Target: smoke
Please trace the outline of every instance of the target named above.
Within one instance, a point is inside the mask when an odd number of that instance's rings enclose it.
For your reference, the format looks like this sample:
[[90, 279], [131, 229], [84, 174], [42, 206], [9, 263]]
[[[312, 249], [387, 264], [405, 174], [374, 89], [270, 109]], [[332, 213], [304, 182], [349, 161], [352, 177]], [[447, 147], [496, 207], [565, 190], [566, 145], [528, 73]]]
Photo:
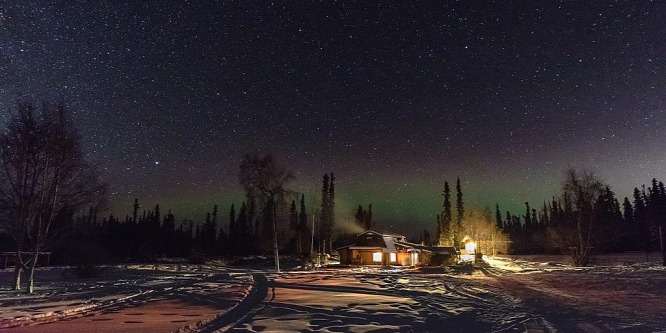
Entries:
[[339, 232], [341, 232], [349, 234], [359, 234], [365, 231], [362, 227], [355, 223], [355, 220], [349, 217], [344, 217], [346, 218], [338, 219], [336, 222], [336, 226]]

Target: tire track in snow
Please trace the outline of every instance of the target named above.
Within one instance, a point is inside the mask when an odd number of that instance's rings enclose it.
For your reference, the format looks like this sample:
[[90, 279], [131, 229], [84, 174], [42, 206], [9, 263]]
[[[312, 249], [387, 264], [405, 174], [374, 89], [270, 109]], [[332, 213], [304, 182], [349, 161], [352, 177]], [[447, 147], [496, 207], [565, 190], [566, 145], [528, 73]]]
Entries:
[[252, 273], [253, 283], [252, 288], [245, 298], [234, 307], [224, 313], [217, 316], [211, 320], [202, 321], [190, 327], [182, 328], [176, 332], [182, 333], [189, 332], [203, 333], [218, 332], [224, 331], [244, 321], [255, 314], [259, 309], [255, 308], [267, 297], [268, 281], [265, 275], [261, 273]]

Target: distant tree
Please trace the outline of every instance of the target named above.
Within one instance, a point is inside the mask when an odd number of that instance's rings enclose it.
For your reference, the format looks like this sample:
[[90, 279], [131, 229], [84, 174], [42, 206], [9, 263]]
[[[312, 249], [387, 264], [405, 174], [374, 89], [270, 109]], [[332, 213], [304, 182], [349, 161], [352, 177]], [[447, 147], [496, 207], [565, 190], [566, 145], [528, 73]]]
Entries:
[[160, 230], [160, 224], [161, 216], [160, 207], [157, 203], [153, 211], [151, 222], [151, 231], [155, 233]]
[[635, 188], [633, 193], [634, 203], [634, 222], [637, 228], [636, 233], [636, 240], [640, 242], [641, 247], [644, 251], [649, 253], [651, 250], [650, 237], [650, 233], [648, 221], [648, 216], [647, 209], [644, 198], [645, 198], [645, 193], [638, 190], [638, 188]]
[[567, 198], [571, 198], [575, 204], [576, 210], [572, 210], [573, 216], [572, 225], [576, 241], [570, 247], [574, 264], [578, 266], [587, 266], [589, 262], [592, 249], [598, 239], [595, 238], [599, 229], [595, 216], [599, 213], [600, 208], [596, 200], [602, 193], [605, 187], [601, 180], [591, 171], [584, 171], [580, 172], [571, 167], [565, 173], [563, 190]]
[[453, 236], [454, 246], [458, 246], [460, 241], [462, 240], [462, 228], [464, 217], [464, 212], [463, 195], [460, 183], [460, 178], [458, 177], [456, 181], [456, 189], [457, 193], [456, 208], [457, 215], [456, 216], [456, 223], [453, 229], [454, 229]]
[[442, 229], [441, 221], [440, 216], [441, 215], [437, 214], [436, 219], [436, 232], [435, 237], [437, 241], [437, 245], [439, 245], [440, 239], [441, 239]]
[[[248, 226], [249, 221], [247, 213], [247, 206], [243, 201], [237, 217], [235, 215], [235, 211], [229, 213], [229, 235], [227, 235], [227, 246], [222, 248], [228, 248], [226, 251], [229, 254], [237, 254], [246, 255], [250, 253], [253, 247], [252, 242], [253, 242], [252, 233]], [[233, 223], [234, 229], [234, 236], [231, 235], [231, 227]], [[235, 244], [231, 245], [232, 239]], [[233, 248], [229, 248], [229, 247], [233, 246]]]
[[175, 239], [174, 240], [175, 232], [175, 218], [170, 209], [164, 217], [161, 228], [161, 232], [162, 238], [161, 236], [163, 247], [167, 255], [172, 256], [176, 255], [176, 250], [174, 245]]
[[367, 214], [365, 214], [365, 222], [366, 226], [365, 229], [368, 230], [376, 229], [376, 224], [374, 220], [373, 221], [372, 204], [369, 204]]
[[334, 212], [335, 202], [335, 187], [334, 182], [335, 178], [332, 172], [331, 175], [325, 174], [322, 179], [322, 198], [320, 222], [321, 227], [320, 228], [321, 238], [324, 242], [325, 247], [322, 251], [329, 253], [332, 251], [332, 232], [335, 225], [335, 216]]
[[529, 202], [525, 202], [526, 210], [526, 212], [524, 216], [525, 226], [525, 228], [530, 229], [532, 226], [531, 210], [530, 209]]
[[335, 226], [335, 178], [333, 172], [331, 172], [330, 181], [328, 200], [328, 206], [329, 206], [327, 211], [328, 215], [327, 221], [329, 225], [326, 225], [326, 233], [328, 242], [327, 243], [329, 247], [328, 253], [332, 253], [333, 249], [332, 242], [332, 231]]
[[254, 252], [257, 248], [257, 240], [259, 236], [257, 222], [256, 220], [257, 216], [257, 210], [255, 197], [248, 198], [249, 204], [247, 211], [247, 215], [246, 230], [244, 234], [247, 236], [248, 247], [247, 248], [249, 252]]
[[540, 215], [541, 213], [541, 219], [540, 217], [542, 227], [546, 227], [550, 225], [549, 214], [549, 207], [548, 207], [546, 202], [544, 201], [542, 209]]
[[299, 246], [299, 236], [300, 236], [298, 228], [299, 228], [299, 218], [295, 200], [292, 200], [290, 207], [289, 213], [290, 229], [293, 235], [292, 242], [293, 246], [295, 247], [295, 251], [300, 251]]
[[[27, 285], [27, 292], [32, 294], [34, 286], [34, 270], [40, 252], [56, 243], [75, 226], [71, 220], [67, 222], [65, 212], [76, 212], [89, 205], [96, 204], [102, 199], [106, 186], [101, 183], [95, 170], [83, 157], [81, 149], [81, 138], [70, 120], [70, 111], [63, 101], [52, 103], [45, 103], [40, 113], [32, 103], [18, 103], [15, 111], [6, 123], [6, 128], [0, 135], [0, 228], [13, 238], [15, 249], [16, 262], [12, 288], [16, 290], [20, 289], [21, 272], [25, 269], [28, 276]], [[23, 252], [30, 252], [27, 258]]]
[[472, 238], [477, 243], [476, 251], [482, 253], [493, 255], [497, 253], [506, 253], [507, 249], [507, 237], [497, 226], [493, 221], [493, 214], [489, 207], [485, 207], [483, 211], [471, 211], [465, 220], [463, 229], [465, 234]]
[[308, 233], [308, 225], [306, 209], [305, 205], [304, 194], [301, 195], [300, 204], [299, 222], [298, 229], [298, 252], [302, 254], [304, 253], [304, 249], [303, 245], [304, 241], [307, 237]]
[[279, 260], [277, 228], [277, 212], [276, 208], [278, 201], [284, 202], [293, 193], [285, 187], [294, 179], [294, 175], [278, 165], [275, 159], [270, 155], [266, 155], [262, 157], [247, 154], [241, 164], [239, 176], [241, 185], [245, 188], [247, 198], [259, 198], [264, 204], [264, 215], [272, 221], [273, 245], [276, 271], [279, 271]]
[[[238, 254], [241, 247], [240, 241], [242, 240], [242, 230], [238, 230], [241, 229], [238, 225], [241, 219], [240, 218], [236, 219], [235, 207], [233, 203], [230, 208], [229, 215], [229, 219], [228, 226], [229, 230], [228, 241], [228, 249], [227, 251], [230, 255], [234, 255]], [[218, 243], [219, 241], [219, 235], [218, 237]]]
[[441, 233], [439, 236], [439, 244], [446, 246], [457, 246], [453, 241], [453, 235], [452, 231], [453, 228], [452, 221], [453, 223], [450, 196], [450, 189], [449, 185], [447, 181], [445, 181], [443, 194], [444, 198], [443, 205], [443, 210], [441, 216]]
[[132, 222], [134, 223], [138, 223], [137, 216], [138, 210], [140, 206], [139, 205], [138, 198], [135, 198], [133, 206], [133, 217]]
[[355, 224], [362, 228], [365, 228], [366, 224], [365, 225], [366, 213], [363, 209], [362, 205], [358, 205], [357, 211], [355, 215]]
[[503, 222], [502, 217], [499, 206], [500, 205], [496, 204], [496, 217], [495, 215], [496, 223], [495, 221], [497, 230], [503, 230]]

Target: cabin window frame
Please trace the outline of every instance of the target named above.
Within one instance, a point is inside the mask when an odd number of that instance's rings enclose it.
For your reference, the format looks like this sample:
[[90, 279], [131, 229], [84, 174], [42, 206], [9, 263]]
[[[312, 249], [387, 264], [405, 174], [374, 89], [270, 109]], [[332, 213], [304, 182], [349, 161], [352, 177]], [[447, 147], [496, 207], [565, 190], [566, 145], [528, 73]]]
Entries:
[[389, 261], [392, 263], [396, 263], [397, 261], [397, 253], [390, 253], [389, 256]]
[[382, 253], [380, 252], [373, 252], [372, 254], [372, 258], [373, 262], [382, 262]]

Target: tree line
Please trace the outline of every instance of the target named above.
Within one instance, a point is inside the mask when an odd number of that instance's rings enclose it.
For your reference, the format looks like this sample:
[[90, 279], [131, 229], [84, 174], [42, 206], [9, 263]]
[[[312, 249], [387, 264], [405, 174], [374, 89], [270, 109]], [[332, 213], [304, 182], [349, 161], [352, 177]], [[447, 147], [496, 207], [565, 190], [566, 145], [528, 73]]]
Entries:
[[434, 245], [463, 247], [461, 237], [468, 236], [492, 245], [492, 250], [496, 253], [525, 254], [569, 254], [576, 265], [587, 265], [593, 253], [632, 251], [644, 251], [648, 253], [660, 249], [660, 242], [666, 217], [666, 190], [663, 182], [653, 178], [649, 186], [635, 187], [631, 199], [626, 197], [620, 202], [613, 191], [590, 170], [580, 171], [570, 167], [565, 172], [563, 186], [559, 193], [538, 207], [531, 206], [527, 201], [522, 213], [501, 210], [499, 204], [495, 205], [494, 224], [491, 211], [487, 208], [481, 212], [471, 212], [465, 215], [460, 179], [456, 179], [456, 215], [454, 221], [452, 212], [451, 191], [447, 180], [444, 184], [442, 212], [436, 216], [436, 229], [434, 237], [426, 229], [418, 241]]

